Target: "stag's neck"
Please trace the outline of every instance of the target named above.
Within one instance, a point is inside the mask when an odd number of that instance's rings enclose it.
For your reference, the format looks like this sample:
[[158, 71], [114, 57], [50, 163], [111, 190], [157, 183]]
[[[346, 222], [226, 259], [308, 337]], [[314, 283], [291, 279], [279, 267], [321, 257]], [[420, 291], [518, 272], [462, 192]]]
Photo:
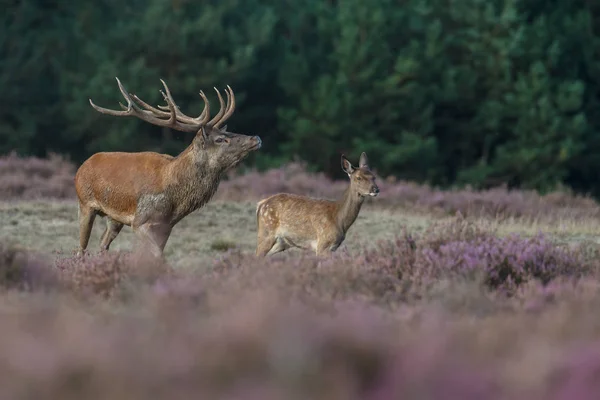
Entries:
[[355, 221], [359, 213], [364, 201], [363, 197], [358, 195], [356, 191], [351, 190], [351, 187], [348, 187], [343, 196], [337, 203], [337, 223], [344, 233], [345, 233]]
[[175, 211], [174, 210], [173, 222], [177, 222], [184, 217], [207, 203], [213, 196], [217, 190], [223, 173], [222, 168], [212, 165], [204, 155], [194, 150], [193, 144], [172, 160], [167, 171], [169, 183], [169, 192], [173, 202]]

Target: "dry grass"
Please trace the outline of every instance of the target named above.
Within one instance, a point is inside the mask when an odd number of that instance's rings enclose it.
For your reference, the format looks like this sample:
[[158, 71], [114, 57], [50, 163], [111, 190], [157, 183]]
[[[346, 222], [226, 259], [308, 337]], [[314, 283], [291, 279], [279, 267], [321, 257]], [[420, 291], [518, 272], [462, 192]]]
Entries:
[[[209, 260], [226, 250], [234, 248], [244, 252], [255, 251], [256, 236], [255, 203], [214, 201], [184, 219], [175, 227], [165, 250], [166, 258], [176, 267], [194, 267], [200, 261]], [[0, 220], [5, 221], [0, 232], [0, 240], [14, 242], [31, 249], [48, 253], [56, 252], [68, 255], [78, 247], [78, 228], [76, 203], [71, 201], [21, 201], [17, 202], [0, 202]], [[376, 198], [364, 207], [339, 251], [351, 251], [355, 248], [368, 247], [375, 242], [401, 235], [404, 230], [415, 233], [422, 232], [434, 221], [448, 221], [454, 216], [434, 217], [426, 213], [400, 209], [388, 210], [377, 207]], [[557, 242], [574, 243], [586, 241], [598, 242], [600, 238], [598, 234], [600, 219], [590, 219], [583, 221], [549, 219], [507, 218], [497, 220], [480, 217], [472, 220], [482, 227], [503, 236], [513, 233], [531, 237], [542, 231], [554, 238]], [[111, 250], [130, 250], [134, 248], [136, 239], [130, 228], [126, 227], [112, 244]], [[92, 252], [98, 252], [99, 240], [105, 226], [105, 220], [97, 217], [89, 246]], [[289, 250], [296, 253], [300, 250]]]
[[[255, 203], [219, 202], [211, 202], [204, 208], [183, 219], [174, 229], [165, 250], [165, 255], [172, 264], [177, 267], [186, 266], [194, 267], [200, 261], [211, 259], [223, 252], [224, 246], [229, 248], [233, 247], [245, 252], [255, 251], [256, 231]], [[0, 234], [0, 239], [12, 241], [29, 248], [48, 253], [52, 252], [71, 253], [78, 247], [78, 228], [76, 203], [67, 201], [49, 201], [47, 202], [20, 202], [0, 203], [0, 220], [6, 221]], [[422, 230], [427, 226], [428, 220], [422, 216], [377, 210], [366, 205], [347, 237], [343, 247], [351, 248], [381, 239], [391, 238], [396, 234], [401, 234], [404, 227], [410, 230]], [[130, 228], [126, 226], [111, 246], [111, 250], [131, 250], [135, 244], [135, 236]], [[98, 251], [100, 235], [105, 227], [104, 219], [96, 218], [89, 248], [93, 253]]]

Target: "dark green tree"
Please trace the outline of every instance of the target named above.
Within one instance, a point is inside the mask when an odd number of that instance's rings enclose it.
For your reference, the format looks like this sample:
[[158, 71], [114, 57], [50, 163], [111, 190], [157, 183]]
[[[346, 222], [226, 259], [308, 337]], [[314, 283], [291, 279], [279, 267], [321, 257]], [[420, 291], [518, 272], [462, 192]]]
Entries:
[[115, 80], [116, 75], [129, 90], [152, 104], [162, 104], [160, 79], [165, 79], [178, 105], [188, 114], [199, 114], [204, 106], [198, 92], [203, 89], [211, 101], [213, 114], [218, 105], [213, 87], [219, 87], [222, 93], [227, 83], [235, 90], [238, 111], [229, 126], [245, 130], [252, 126], [257, 130], [247, 133], [258, 133], [275, 125], [275, 113], [262, 106], [266, 99], [260, 85], [271, 67], [267, 62], [264, 71], [260, 68], [262, 52], [270, 40], [276, 17], [269, 8], [253, 1], [223, 0], [204, 2], [201, 8], [190, 2], [179, 1], [165, 2], [161, 1], [105, 2], [104, 16], [94, 15], [101, 10], [92, 3], [81, 3], [74, 21], [73, 33], [79, 44], [79, 51], [71, 53], [73, 60], [61, 77], [61, 87], [68, 127], [63, 133], [63, 141], [72, 143], [75, 148], [82, 148], [85, 154], [103, 150], [139, 150], [143, 142], [146, 149], [176, 153], [189, 143], [190, 136], [136, 121], [103, 116], [93, 110], [87, 100], [92, 97], [96, 104], [114, 108], [121, 99]]
[[162, 104], [159, 79], [165, 79], [184, 113], [199, 113], [203, 105], [197, 91], [204, 90], [215, 103], [214, 87], [233, 86], [239, 110], [229, 124], [234, 131], [261, 135], [265, 147], [248, 161], [262, 168], [277, 166], [296, 157], [307, 161], [312, 168], [340, 178], [339, 154], [354, 158], [366, 150], [375, 169], [382, 174], [439, 185], [509, 186], [550, 190], [563, 183], [579, 191], [600, 194], [595, 172], [600, 166], [600, 70], [599, 49], [600, 6], [585, 0], [462, 0], [421, 0], [364, 2], [357, 0], [207, 0], [200, 3], [189, 0], [149, 0], [84, 2], [25, 0], [4, 0], [0, 44], [0, 152], [16, 151], [43, 156], [50, 150], [67, 154], [77, 162], [97, 151], [131, 151], [152, 150], [176, 154], [190, 141], [189, 135], [162, 129], [136, 120], [103, 116], [91, 109], [88, 98], [103, 106], [115, 108], [121, 100], [114, 77], [118, 76], [128, 89], [153, 104]]

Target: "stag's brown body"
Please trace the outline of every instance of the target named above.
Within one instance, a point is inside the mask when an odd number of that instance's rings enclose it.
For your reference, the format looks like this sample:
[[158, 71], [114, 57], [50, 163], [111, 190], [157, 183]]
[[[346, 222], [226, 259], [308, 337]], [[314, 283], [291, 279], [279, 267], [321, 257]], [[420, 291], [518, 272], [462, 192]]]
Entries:
[[76, 173], [75, 186], [79, 201], [80, 241], [79, 254], [86, 250], [95, 216], [106, 216], [107, 226], [101, 240], [101, 249], [107, 250], [124, 225], [130, 226], [144, 241], [155, 255], [161, 255], [173, 227], [182, 219], [208, 202], [216, 191], [223, 173], [243, 160], [248, 154], [261, 146], [260, 138], [228, 132], [219, 126], [232, 114], [235, 107], [235, 100], [232, 90], [227, 88], [227, 106], [217, 90], [221, 109], [210, 122], [210, 111], [208, 102], [204, 94], [200, 93], [205, 102], [205, 109], [198, 118], [191, 118], [181, 113], [175, 104], [165, 83], [164, 97], [168, 106], [151, 107], [136, 96], [128, 93], [117, 79], [120, 89], [128, 104], [123, 111], [108, 110], [97, 106], [90, 102], [95, 109], [104, 114], [119, 116], [133, 115], [150, 123], [196, 134], [193, 141], [182, 153], [175, 157], [169, 155], [152, 152], [127, 153], [123, 152], [105, 152], [95, 154], [83, 163]]
[[258, 230], [256, 255], [261, 256], [271, 255], [294, 247], [305, 249], [313, 249], [317, 255], [335, 251], [345, 239], [346, 233], [355, 221], [359, 213], [366, 196], [377, 196], [379, 190], [375, 182], [375, 178], [369, 169], [366, 153], [362, 153], [360, 160], [359, 168], [354, 168], [346, 158], [342, 155], [342, 167], [350, 179], [350, 184], [341, 199], [334, 201], [284, 193], [274, 195], [258, 202], [256, 211]]

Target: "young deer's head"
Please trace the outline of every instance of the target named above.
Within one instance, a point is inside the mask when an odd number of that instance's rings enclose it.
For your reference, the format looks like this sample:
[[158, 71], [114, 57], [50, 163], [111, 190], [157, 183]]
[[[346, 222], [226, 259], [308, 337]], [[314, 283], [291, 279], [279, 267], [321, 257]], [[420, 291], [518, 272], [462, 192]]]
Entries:
[[369, 168], [367, 155], [364, 151], [360, 157], [358, 168], [353, 167], [349, 160], [343, 155], [341, 157], [342, 168], [348, 175], [350, 179], [350, 190], [358, 194], [358, 196], [363, 197], [369, 196], [374, 197], [379, 194], [379, 189], [375, 181], [375, 177]]

